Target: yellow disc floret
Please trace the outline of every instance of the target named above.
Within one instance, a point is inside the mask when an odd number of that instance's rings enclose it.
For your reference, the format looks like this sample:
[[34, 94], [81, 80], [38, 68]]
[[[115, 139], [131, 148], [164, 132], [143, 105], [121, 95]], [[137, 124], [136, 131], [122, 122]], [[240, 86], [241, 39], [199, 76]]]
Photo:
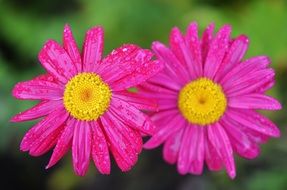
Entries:
[[98, 119], [107, 109], [109, 106], [111, 98], [111, 91], [108, 85], [101, 79], [99, 75], [92, 73], [80, 73], [72, 78], [66, 85], [65, 88], [63, 100], [66, 110], [75, 118], [79, 120], [90, 121]]
[[206, 125], [211, 124], [219, 120], [226, 110], [227, 102], [225, 95], [222, 90], [221, 86], [215, 83], [211, 80], [207, 78], [199, 78], [199, 79], [192, 81], [184, 86], [179, 92], [178, 101], [178, 107], [183, 116], [191, 123], [203, 126]]

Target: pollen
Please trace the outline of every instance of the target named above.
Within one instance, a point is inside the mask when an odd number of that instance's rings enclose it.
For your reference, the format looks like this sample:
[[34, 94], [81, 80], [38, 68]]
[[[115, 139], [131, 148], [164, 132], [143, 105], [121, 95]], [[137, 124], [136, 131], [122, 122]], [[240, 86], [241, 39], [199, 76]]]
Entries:
[[217, 122], [225, 112], [227, 104], [227, 100], [221, 86], [218, 84], [207, 78], [198, 78], [200, 79], [194, 80], [187, 84], [180, 90], [178, 98], [178, 107], [181, 113], [186, 120], [190, 123], [199, 125], [203, 126], [211, 124]]
[[111, 91], [108, 85], [102, 80], [100, 76], [94, 73], [88, 73], [83, 72], [75, 76], [66, 84], [63, 98], [64, 106], [69, 113], [75, 118], [79, 120], [89, 121], [96, 120], [108, 109], [110, 103], [111, 97]]

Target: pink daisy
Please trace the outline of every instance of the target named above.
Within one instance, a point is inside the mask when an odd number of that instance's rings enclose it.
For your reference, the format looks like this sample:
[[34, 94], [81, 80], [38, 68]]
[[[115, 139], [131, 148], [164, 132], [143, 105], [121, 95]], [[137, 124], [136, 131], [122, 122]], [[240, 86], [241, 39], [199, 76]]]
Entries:
[[141, 96], [156, 99], [159, 105], [159, 111], [153, 114], [152, 119], [157, 127], [154, 136], [143, 146], [149, 150], [163, 144], [163, 156], [166, 161], [171, 164], [177, 163], [177, 169], [180, 174], [201, 174], [203, 170], [204, 160], [210, 170], [215, 171], [225, 168], [231, 178], [235, 178], [236, 172], [233, 154], [234, 152], [243, 157], [249, 159], [255, 158], [259, 153], [259, 144], [265, 142], [270, 137], [279, 137], [280, 131], [272, 122], [255, 110], [276, 110], [281, 109], [280, 103], [271, 97], [264, 95], [265, 91], [272, 87], [274, 83], [274, 70], [269, 67], [270, 60], [265, 56], [259, 56], [242, 61], [248, 46], [248, 38], [242, 35], [232, 40], [230, 36], [231, 27], [227, 25], [223, 26], [216, 35], [213, 35], [214, 25], [212, 24], [205, 30], [201, 39], [198, 36], [198, 28], [196, 23], [190, 23], [186, 35], [182, 35], [178, 28], [173, 28], [170, 35], [170, 49], [159, 42], [153, 42], [152, 48], [158, 58], [164, 62], [166, 66], [164, 70], [140, 87]]
[[73, 168], [77, 175], [85, 176], [91, 157], [100, 173], [105, 174], [110, 174], [110, 151], [113, 155], [117, 164], [122, 171], [128, 171], [136, 162], [142, 147], [142, 140], [141, 133], [152, 134], [154, 127], [148, 117], [139, 111], [139, 109], [155, 109], [156, 105], [145, 99], [140, 99], [126, 90], [143, 82], [158, 72], [163, 66], [159, 61], [151, 59], [153, 55], [150, 51], [131, 44], [124, 45], [114, 51], [102, 60], [102, 56], [104, 35], [102, 27], [94, 27], [86, 32], [82, 54], [79, 52], [69, 26], [65, 25], [63, 37], [63, 47], [53, 40], [47, 41], [39, 54], [39, 60], [48, 73], [28, 81], [18, 83], [13, 90], [13, 96], [19, 99], [41, 100], [36, 106], [13, 117], [11, 121], [16, 122], [31, 120], [41, 117], [45, 117], [25, 134], [20, 146], [21, 151], [28, 151], [31, 156], [39, 156], [45, 153], [55, 146], [50, 160], [47, 166], [49, 168], [58, 162], [68, 150], [72, 149]]

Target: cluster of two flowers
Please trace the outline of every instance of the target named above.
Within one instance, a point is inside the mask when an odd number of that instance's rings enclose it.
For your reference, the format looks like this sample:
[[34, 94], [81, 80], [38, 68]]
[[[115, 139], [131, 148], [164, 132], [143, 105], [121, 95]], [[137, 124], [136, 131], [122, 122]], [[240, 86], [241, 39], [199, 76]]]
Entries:
[[[11, 121], [18, 122], [44, 117], [41, 121], [28, 131], [21, 142], [21, 151], [27, 151], [34, 156], [42, 155], [54, 147], [47, 169], [57, 163], [70, 148], [72, 149], [73, 166], [77, 175], [85, 175], [92, 157], [99, 172], [103, 174], [110, 174], [110, 152], [122, 171], [128, 171], [136, 162], [143, 145], [142, 135], [152, 135], [151, 139], [143, 146], [148, 149], [157, 147], [163, 143], [163, 157], [167, 162], [172, 164], [176, 163], [179, 173], [184, 174], [188, 173], [201, 174], [205, 162], [210, 170], [216, 171], [225, 168], [232, 179], [236, 176], [233, 152], [245, 158], [251, 159], [259, 155], [259, 144], [265, 142], [271, 137], [278, 137], [281, 131], [269, 120], [255, 111], [259, 109], [276, 110], [281, 108], [280, 102], [263, 94], [274, 85], [274, 71], [268, 67], [270, 62], [266, 56], [260, 56], [241, 61], [248, 47], [248, 38], [242, 35], [234, 39], [230, 37], [231, 27], [227, 25], [222, 27], [215, 36], [213, 32], [214, 24], [209, 25], [204, 32], [202, 38], [198, 38], [198, 28], [196, 23], [190, 23], [186, 35], [181, 34], [178, 28], [174, 28], [170, 35], [170, 44], [169, 48], [158, 42], [154, 42], [152, 47], [157, 59], [152, 59], [152, 52], [131, 44], [125, 45], [113, 51], [106, 58], [102, 59], [103, 44], [103, 31], [101, 27], [92, 28], [86, 34], [82, 54], [80, 54], [69, 26], [65, 26], [62, 48], [57, 42], [50, 40], [44, 46], [39, 55], [39, 60], [48, 73], [29, 81], [17, 83], [12, 94], [19, 99], [41, 100], [37, 105], [13, 117]], [[131, 92], [126, 89], [136, 86], [137, 92]], [[150, 115], [144, 114], [141, 110], [149, 111]]]

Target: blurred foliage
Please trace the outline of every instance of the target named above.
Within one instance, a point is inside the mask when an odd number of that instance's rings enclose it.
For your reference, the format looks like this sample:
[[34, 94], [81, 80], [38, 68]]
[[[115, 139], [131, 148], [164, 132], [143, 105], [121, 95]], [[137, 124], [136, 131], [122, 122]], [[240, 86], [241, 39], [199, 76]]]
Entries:
[[37, 55], [43, 44], [48, 39], [54, 39], [61, 42], [63, 25], [69, 22], [80, 47], [86, 30], [90, 27], [96, 25], [102, 25], [105, 29], [105, 54], [124, 43], [136, 43], [145, 48], [149, 48], [152, 41], [158, 40], [167, 43], [170, 30], [173, 26], [177, 26], [184, 30], [190, 21], [197, 21], [201, 32], [211, 22], [215, 22], [217, 28], [226, 23], [233, 25], [233, 37], [243, 33], [250, 37], [250, 45], [247, 57], [265, 54], [271, 57], [273, 62], [271, 66], [277, 71], [277, 83], [270, 93], [281, 100], [283, 107], [287, 107], [287, 89], [286, 85], [287, 71], [287, 4], [286, 0], [190, 0], [136, 0], [97, 0], [61, 0], [0, 0], [0, 127], [0, 159], [3, 184], [1, 188], [7, 185], [8, 189], [51, 189], [55, 190], [76, 189], [172, 189], [184, 190], [189, 189], [238, 189], [267, 190], [271, 189], [282, 190], [287, 189], [287, 159], [286, 108], [278, 112], [266, 113], [280, 126], [283, 136], [279, 139], [273, 139], [267, 144], [262, 146], [262, 155], [255, 160], [247, 161], [241, 158], [237, 159], [238, 176], [234, 181], [229, 180], [224, 172], [214, 173], [207, 171], [201, 176], [181, 176], [177, 174], [175, 166], [170, 166], [163, 162], [160, 149], [143, 152], [136, 167], [129, 173], [122, 174], [117, 167], [113, 166], [112, 174], [108, 176], [98, 175], [91, 163], [89, 174], [83, 178], [78, 177], [73, 174], [70, 156], [66, 156], [58, 165], [47, 171], [44, 168], [49, 158], [50, 154], [37, 158], [31, 158], [28, 154], [20, 152], [18, 147], [22, 136], [36, 121], [17, 124], [8, 123], [11, 116], [32, 106], [34, 102], [14, 100], [10, 95], [13, 85], [22, 80], [27, 80], [44, 72], [37, 60]]

